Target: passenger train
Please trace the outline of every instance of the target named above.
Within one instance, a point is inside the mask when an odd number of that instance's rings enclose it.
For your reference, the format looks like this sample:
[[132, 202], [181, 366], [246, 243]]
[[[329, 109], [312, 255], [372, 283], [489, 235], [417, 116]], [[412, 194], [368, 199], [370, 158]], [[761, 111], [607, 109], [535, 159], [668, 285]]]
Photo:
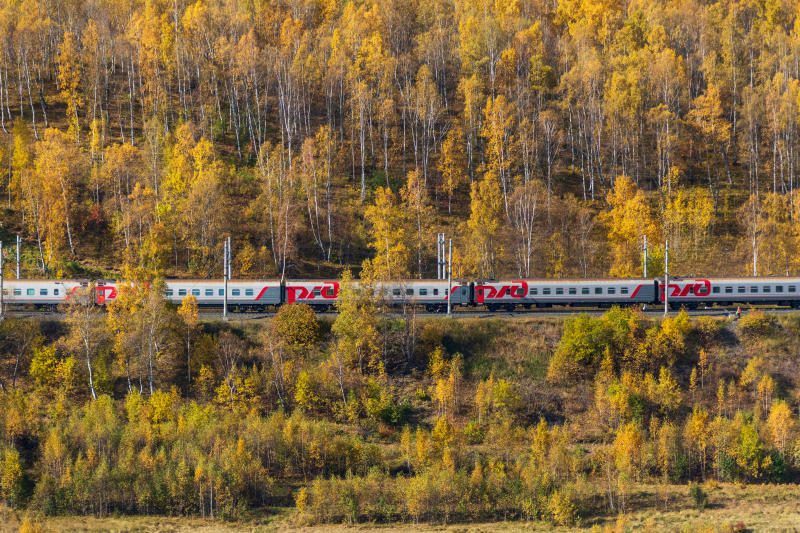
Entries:
[[[375, 290], [389, 305], [411, 304], [433, 312], [446, 310], [449, 298], [452, 309], [478, 307], [493, 311], [538, 308], [561, 306], [596, 308], [623, 306], [663, 305], [666, 291], [669, 306], [674, 309], [719, 305], [764, 305], [800, 307], [800, 278], [674, 278], [666, 288], [661, 279], [591, 279], [569, 280], [562, 279], [492, 280], [453, 280], [450, 285], [447, 280], [408, 280], [387, 282], [376, 285]], [[319, 311], [332, 310], [339, 296], [340, 285], [338, 280], [292, 280], [288, 281], [234, 280], [228, 282], [228, 307], [235, 311], [265, 311], [289, 303], [304, 303]], [[9, 307], [54, 308], [82, 286], [89, 286], [91, 282], [82, 280], [5, 280], [3, 302]], [[165, 300], [178, 304], [188, 295], [193, 295], [200, 307], [222, 307], [225, 295], [223, 281], [166, 279]], [[104, 305], [117, 298], [119, 281], [98, 280], [94, 282], [98, 305]]]

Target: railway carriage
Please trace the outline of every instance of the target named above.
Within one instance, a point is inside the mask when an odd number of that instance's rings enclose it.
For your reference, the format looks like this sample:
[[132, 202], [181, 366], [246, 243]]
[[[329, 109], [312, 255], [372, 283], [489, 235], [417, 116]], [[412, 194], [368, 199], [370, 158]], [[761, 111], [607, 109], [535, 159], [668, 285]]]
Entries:
[[[235, 309], [264, 309], [268, 306], [276, 306], [282, 304], [282, 284], [278, 281], [250, 280], [230, 280], [228, 284], [228, 305]], [[224, 282], [216, 280], [166, 280], [165, 298], [172, 303], [180, 304], [187, 295], [194, 295], [199, 307], [222, 307], [224, 300]]]
[[[4, 280], [3, 296], [5, 304], [14, 305], [29, 305], [39, 308], [51, 308], [60, 304], [73, 292], [82, 286], [88, 286], [91, 282], [83, 280], [41, 280], [31, 279], [29, 280]], [[109, 290], [109, 296], [114, 297], [116, 292], [112, 296]]]
[[430, 312], [446, 311], [448, 299], [450, 299], [451, 307], [458, 306], [465, 306], [471, 304], [471, 283], [463, 280], [452, 280], [452, 298], [449, 293], [451, 288], [447, 280], [402, 280], [395, 282], [385, 282], [377, 284], [376, 291], [383, 294], [384, 300], [389, 304], [399, 306], [405, 304], [424, 306]]
[[484, 305], [491, 311], [502, 309], [511, 310], [521, 305], [527, 308], [534, 307], [549, 307], [556, 305], [583, 307], [607, 307], [613, 305], [641, 305], [656, 302], [656, 283], [653, 279], [557, 280], [528, 280], [511, 281], [476, 281], [474, 289], [476, 305]]
[[[668, 302], [671, 308], [677, 309], [683, 307], [691, 309], [704, 305], [735, 305], [739, 304], [756, 305], [772, 305], [798, 307], [800, 303], [800, 278], [787, 278], [722, 278], [714, 279], [692, 278], [681, 278], [670, 280], [667, 292]], [[664, 298], [664, 284], [660, 283], [659, 298], [663, 304]]]

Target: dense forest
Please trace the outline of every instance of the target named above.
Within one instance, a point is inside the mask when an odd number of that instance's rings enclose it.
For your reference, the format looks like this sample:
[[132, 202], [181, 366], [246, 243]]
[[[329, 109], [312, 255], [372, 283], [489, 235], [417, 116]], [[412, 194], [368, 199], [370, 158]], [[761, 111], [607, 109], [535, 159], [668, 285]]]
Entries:
[[[521, 520], [553, 525], [592, 524], [634, 512], [701, 511], [710, 503], [720, 507], [719, 485], [758, 486], [760, 500], [769, 492], [778, 506], [793, 507], [800, 470], [800, 426], [796, 407], [800, 391], [796, 355], [800, 332], [797, 315], [768, 316], [754, 310], [737, 321], [706, 317], [690, 320], [685, 312], [657, 321], [633, 310], [614, 308], [600, 316], [576, 315], [567, 319], [419, 319], [411, 312], [395, 319], [381, 315], [371, 293], [344, 280], [336, 318], [318, 318], [307, 305], [284, 305], [271, 321], [200, 322], [192, 295], [178, 309], [165, 304], [157, 287], [129, 285], [106, 311], [93, 304], [90, 290], [70, 298], [61, 321], [8, 318], [0, 323], [0, 492], [4, 505], [35, 516], [67, 514], [107, 516], [162, 514], [245, 521], [281, 512], [292, 528], [304, 524]], [[726, 517], [735, 518], [744, 501], [729, 503]], [[732, 526], [691, 531], [743, 531]]]
[[640, 274], [642, 236], [651, 242], [652, 274], [662, 269], [664, 240], [669, 239], [672, 271], [679, 274], [783, 275], [799, 272], [796, 186], [800, 151], [800, 20], [797, 3], [789, 0], [557, 1], [399, 0], [371, 1], [305, 0], [130, 0], [118, 1], [4, 0], [0, 7], [0, 192], [4, 197], [0, 237], [7, 242], [18, 232], [24, 236], [24, 269], [26, 276], [120, 275], [124, 265], [145, 267], [169, 275], [220, 276], [222, 239], [232, 234], [237, 277], [338, 276], [344, 266], [376, 276], [432, 276], [435, 234], [441, 230], [454, 239], [455, 276], [624, 276]]

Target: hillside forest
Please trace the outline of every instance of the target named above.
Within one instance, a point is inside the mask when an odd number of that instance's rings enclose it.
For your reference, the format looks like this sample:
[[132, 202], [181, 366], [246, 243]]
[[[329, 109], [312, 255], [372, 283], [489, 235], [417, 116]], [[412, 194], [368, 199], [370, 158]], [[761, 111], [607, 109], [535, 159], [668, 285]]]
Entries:
[[641, 275], [642, 236], [651, 241], [650, 275], [663, 271], [663, 242], [669, 239], [672, 273], [684, 275], [785, 275], [798, 273], [798, 202], [794, 195], [800, 151], [800, 8], [791, 0], [606, 0], [390, 0], [374, 1], [306, 0], [1, 0], [0, 5], [0, 155], [2, 207], [0, 238], [8, 243], [17, 232], [24, 237], [23, 272], [28, 277], [117, 277], [127, 265], [172, 276], [220, 277], [222, 238], [233, 236], [235, 277], [338, 277], [347, 266], [369, 278], [433, 276], [435, 232], [453, 237], [455, 277], [528, 276], [569, 277]]

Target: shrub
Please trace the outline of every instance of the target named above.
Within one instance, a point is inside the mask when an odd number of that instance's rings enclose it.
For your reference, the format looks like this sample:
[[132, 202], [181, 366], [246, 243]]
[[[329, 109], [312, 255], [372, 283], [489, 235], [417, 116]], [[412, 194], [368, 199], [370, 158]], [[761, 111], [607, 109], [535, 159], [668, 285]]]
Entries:
[[787, 474], [786, 461], [784, 455], [778, 451], [773, 451], [764, 459], [762, 467], [767, 478], [772, 482], [784, 482]]
[[276, 334], [291, 347], [296, 348], [309, 348], [317, 342], [319, 335], [319, 324], [314, 311], [308, 304], [289, 304], [280, 307], [280, 308], [272, 320], [271, 326]]
[[689, 488], [689, 495], [695, 507], [696, 508], [701, 511], [705, 509], [709, 502], [708, 496], [707, 494], [698, 483], [690, 483]]
[[669, 467], [669, 478], [674, 483], [679, 483], [686, 478], [689, 472], [689, 457], [684, 453], [679, 453], [675, 459], [674, 463]]
[[577, 514], [575, 505], [567, 492], [562, 490], [555, 490], [550, 497], [547, 506], [553, 523], [563, 526], [571, 525], [575, 523]]
[[375, 380], [370, 380], [363, 392], [362, 402], [368, 417], [375, 421], [380, 421], [395, 426], [402, 425], [406, 421], [411, 409], [410, 402], [406, 399], [400, 402], [395, 399], [391, 391], [387, 386], [381, 384]]
[[775, 325], [775, 317], [772, 315], [766, 315], [762, 312], [758, 310], [752, 310], [742, 316], [738, 323], [739, 330], [742, 336], [747, 337], [755, 337], [768, 335], [773, 332]]
[[698, 318], [696, 331], [703, 342], [708, 343], [714, 340], [721, 330], [723, 322], [717, 319], [706, 316]]
[[548, 378], [553, 380], [572, 375], [575, 379], [574, 371], [582, 367], [594, 368], [598, 366], [606, 350], [610, 351], [615, 360], [624, 353], [632, 350], [642, 331], [641, 316], [632, 310], [615, 307], [596, 319], [584, 313], [570, 318], [565, 321], [564, 331], [548, 371]]
[[484, 437], [484, 431], [475, 420], [471, 421], [464, 427], [463, 432], [465, 438], [468, 444], [474, 445], [483, 443]]

